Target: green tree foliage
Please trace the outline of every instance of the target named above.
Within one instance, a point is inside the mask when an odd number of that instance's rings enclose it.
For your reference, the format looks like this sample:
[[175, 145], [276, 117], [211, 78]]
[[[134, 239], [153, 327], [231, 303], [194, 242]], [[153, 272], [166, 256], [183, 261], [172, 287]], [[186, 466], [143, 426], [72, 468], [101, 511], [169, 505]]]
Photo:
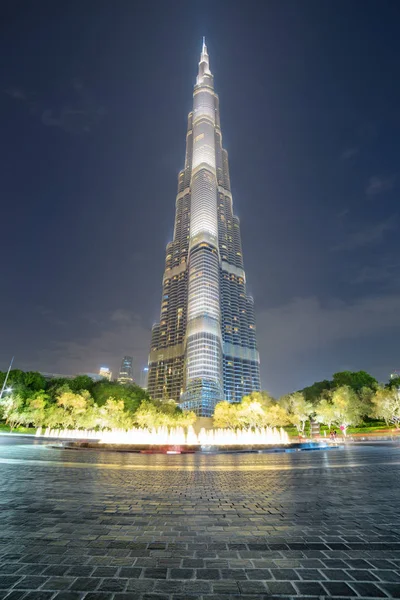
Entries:
[[46, 381], [44, 377], [38, 372], [29, 371], [24, 373], [24, 377], [23, 382], [24, 387], [30, 390], [37, 392], [42, 391], [46, 389]]
[[332, 381], [326, 380], [322, 380], [324, 381], [316, 382], [300, 391], [303, 393], [305, 398], [307, 402], [311, 402], [314, 405], [318, 403], [320, 399], [329, 393], [332, 388]]
[[327, 425], [330, 430], [332, 425], [335, 421], [335, 414], [334, 407], [330, 399], [322, 398], [315, 408], [315, 420], [320, 423]]
[[23, 424], [23, 420], [22, 416], [24, 405], [24, 400], [23, 396], [17, 393], [9, 394], [3, 396], [0, 401], [0, 406], [1, 416], [10, 427], [11, 432], [15, 428], [16, 428]]
[[236, 428], [240, 427], [238, 405], [238, 404], [229, 403], [228, 401], [222, 401], [216, 404], [213, 416], [213, 422], [215, 427], [220, 428], [236, 429]]
[[398, 377], [394, 377], [389, 380], [385, 387], [392, 388], [400, 389], [400, 376]]
[[[91, 428], [118, 428], [127, 429], [139, 424], [150, 427], [163, 425], [188, 427], [197, 419], [194, 413], [184, 413], [173, 400], [162, 401], [151, 400], [147, 392], [135, 384], [123, 385], [105, 380], [98, 382], [93, 382], [90, 377], [83, 375], [78, 376], [73, 379], [61, 378], [47, 381], [38, 373], [15, 370], [10, 372], [9, 382], [12, 389], [12, 393], [5, 393], [0, 401], [0, 419], [4, 420], [13, 428], [23, 425], [37, 427], [93, 429]], [[4, 382], [5, 374], [0, 373], [0, 386]], [[135, 413], [140, 409], [136, 420]]]
[[82, 423], [89, 408], [93, 406], [93, 401], [88, 391], [83, 389], [80, 393], [75, 393], [66, 388], [60, 392], [57, 398], [57, 406], [63, 409], [63, 418], [61, 426], [65, 428], [74, 428], [85, 427]]
[[125, 410], [124, 400], [115, 400], [114, 398], [110, 397], [102, 407], [99, 407], [100, 419], [100, 426], [112, 429], [114, 428], [127, 430], [133, 427], [134, 423], [132, 414]]
[[123, 385], [113, 382], [101, 381], [95, 383], [92, 389], [92, 393], [95, 403], [99, 406], [103, 406], [110, 397], [116, 400], [122, 400], [124, 403], [125, 409], [131, 412], [135, 412], [143, 401], [148, 401], [151, 399], [146, 391], [135, 384]]
[[304, 394], [301, 392], [296, 392], [281, 398], [281, 404], [284, 409], [286, 409], [290, 422], [297, 428], [299, 434], [304, 435], [305, 426], [310, 417], [314, 412], [314, 408], [312, 403], [307, 401]]
[[232, 404], [226, 401], [222, 401], [216, 405], [213, 418], [215, 427], [235, 429], [240, 428], [253, 428], [270, 426], [270, 427], [287, 425], [289, 421], [286, 410], [278, 403], [266, 392], [255, 392], [243, 398], [241, 402]]
[[150, 429], [163, 426], [172, 427], [187, 427], [194, 424], [197, 418], [194, 412], [183, 412], [178, 408], [176, 403], [172, 400], [162, 401], [149, 401], [145, 400], [141, 404], [139, 408], [134, 414], [134, 419], [137, 426]]
[[387, 425], [393, 422], [399, 423], [400, 415], [400, 390], [396, 387], [387, 387], [379, 386], [372, 398], [371, 402], [373, 407], [371, 416], [384, 419]]
[[85, 390], [91, 393], [95, 384], [93, 380], [87, 375], [79, 375], [74, 378], [68, 381], [68, 385], [72, 392], [79, 392]]
[[376, 389], [378, 383], [376, 379], [366, 372], [364, 371], [353, 372], [349, 371], [344, 371], [333, 374], [333, 388], [337, 388], [339, 387], [346, 386], [350, 388], [357, 393], [361, 391], [363, 387], [364, 388]]
[[351, 372], [353, 371], [344, 371], [333, 374], [332, 380], [325, 380], [318, 382], [316, 382], [300, 391], [304, 394], [306, 400], [316, 406], [322, 398], [329, 398], [329, 394], [335, 389], [344, 385], [349, 387], [359, 394], [363, 388], [368, 389], [375, 390], [378, 384], [377, 380], [365, 371]]
[[365, 404], [352, 388], [344, 385], [335, 389], [332, 393], [331, 399], [333, 407], [334, 417], [334, 421], [340, 428], [345, 436], [349, 426], [356, 426], [362, 422], [363, 417], [365, 414]]

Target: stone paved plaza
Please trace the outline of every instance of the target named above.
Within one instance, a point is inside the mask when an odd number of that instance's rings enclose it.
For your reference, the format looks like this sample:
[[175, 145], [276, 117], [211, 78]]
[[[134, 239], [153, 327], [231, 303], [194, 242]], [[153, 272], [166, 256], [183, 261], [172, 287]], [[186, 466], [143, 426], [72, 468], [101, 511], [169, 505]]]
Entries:
[[41, 444], [29, 444], [26, 437], [11, 445], [5, 436], [0, 436], [0, 598], [43, 600], [134, 600], [230, 599], [291, 598], [400, 598], [400, 449], [399, 445], [352, 447], [342, 450], [272, 454], [157, 456], [53, 449]]

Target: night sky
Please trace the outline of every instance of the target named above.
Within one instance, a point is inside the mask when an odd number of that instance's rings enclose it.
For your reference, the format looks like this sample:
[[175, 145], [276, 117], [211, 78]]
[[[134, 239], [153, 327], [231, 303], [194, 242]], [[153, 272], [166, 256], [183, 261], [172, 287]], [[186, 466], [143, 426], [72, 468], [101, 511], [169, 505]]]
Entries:
[[172, 238], [178, 169], [183, 166], [186, 130], [202, 37], [206, 36], [216, 90], [220, 97], [223, 140], [229, 154], [234, 207], [240, 218], [248, 287], [255, 299], [263, 387], [275, 394], [290, 392], [327, 377], [336, 371], [366, 369], [382, 381], [400, 365], [400, 244], [399, 239], [400, 135], [400, 3], [395, 1], [188, 0], [31, 2], [3, 1], [0, 10], [1, 250], [0, 369], [5, 370], [13, 354], [16, 368], [66, 373], [95, 372], [104, 364], [117, 371], [123, 354], [134, 355], [136, 376], [146, 363], [152, 323], [158, 320], [166, 244]]

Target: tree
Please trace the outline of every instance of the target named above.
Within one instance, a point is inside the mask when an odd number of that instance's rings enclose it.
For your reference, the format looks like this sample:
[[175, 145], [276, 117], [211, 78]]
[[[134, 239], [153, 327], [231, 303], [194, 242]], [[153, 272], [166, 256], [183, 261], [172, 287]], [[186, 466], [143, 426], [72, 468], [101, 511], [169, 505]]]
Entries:
[[238, 410], [239, 404], [230, 403], [227, 401], [222, 401], [217, 403], [214, 410], [213, 419], [213, 423], [215, 427], [219, 428], [236, 429], [239, 425], [239, 412]]
[[332, 381], [326, 380], [322, 380], [324, 381], [316, 382], [300, 391], [303, 393], [305, 398], [307, 402], [311, 402], [314, 406], [320, 401], [321, 397], [325, 397], [329, 392], [332, 388]]
[[3, 396], [0, 401], [0, 407], [2, 416], [10, 427], [11, 431], [21, 425], [23, 421], [21, 418], [22, 413], [24, 404], [24, 399], [21, 394], [16, 393], [8, 394]]
[[41, 374], [40, 372], [29, 371], [24, 373], [23, 381], [23, 385], [28, 389], [37, 392], [46, 390], [46, 382], [45, 378]]
[[68, 381], [68, 385], [72, 392], [78, 392], [84, 390], [91, 392], [94, 385], [94, 381], [87, 375], [79, 375], [72, 379]]
[[74, 393], [66, 387], [60, 393], [57, 399], [57, 406], [63, 409], [64, 413], [61, 425], [66, 428], [78, 428], [82, 426], [81, 424], [84, 417], [85, 412], [92, 406], [93, 402], [88, 391], [84, 390], [79, 393]]
[[301, 392], [296, 392], [294, 393], [281, 398], [281, 405], [287, 410], [290, 421], [298, 430], [299, 434], [304, 435], [305, 425], [314, 411], [313, 405], [309, 402], [307, 402], [303, 393]]
[[289, 423], [288, 415], [285, 409], [281, 406], [266, 392], [254, 392], [248, 396], [245, 396], [240, 403], [230, 403], [226, 401], [219, 402], [215, 408], [213, 418], [215, 427], [234, 429], [241, 428], [251, 428], [283, 426]]
[[114, 428], [127, 430], [133, 427], [133, 420], [131, 415], [125, 410], [124, 401], [122, 400], [115, 400], [114, 398], [110, 397], [103, 406], [99, 409], [101, 418], [100, 423], [102, 426], [112, 429]]
[[48, 397], [44, 390], [40, 390], [32, 393], [29, 397], [25, 399], [24, 406], [20, 413], [21, 424], [27, 426], [31, 425], [35, 427], [41, 427], [45, 425], [46, 417], [46, 409]]
[[399, 423], [400, 417], [400, 392], [397, 388], [393, 387], [392, 388], [379, 386], [372, 398], [373, 411], [371, 416], [384, 419], [387, 426], [392, 422], [396, 422]]
[[333, 405], [331, 401], [326, 399], [327, 398], [322, 398], [316, 406], [315, 411], [316, 411], [315, 418], [318, 423], [322, 423], [328, 426], [329, 429], [331, 429], [332, 424], [335, 420], [335, 413]]
[[345, 437], [346, 435], [348, 426], [352, 425], [355, 426], [359, 424], [362, 420], [364, 413], [365, 406], [353, 389], [348, 386], [340, 386], [332, 392], [332, 402], [334, 413], [334, 422], [340, 427]]
[[142, 401], [150, 401], [150, 398], [146, 390], [143, 389], [135, 384], [126, 384], [122, 385], [114, 382], [104, 381], [94, 383], [91, 393], [95, 401], [99, 406], [103, 406], [111, 396], [116, 400], [124, 400], [125, 409], [132, 413], [134, 413], [139, 407]]
[[169, 409], [171, 406], [170, 401], [166, 402], [170, 404], [167, 410], [162, 410], [159, 405], [158, 407], [151, 401], [144, 401], [134, 415], [134, 420], [139, 427], [144, 427], [149, 429], [156, 428], [163, 426], [170, 427], [187, 427], [195, 422], [197, 417], [193, 412], [189, 411], [184, 413], [179, 409], [172, 413]]
[[333, 387], [336, 388], [344, 386], [347, 386], [357, 393], [363, 388], [377, 389], [376, 388], [378, 384], [377, 380], [365, 371], [351, 372], [353, 371], [344, 371], [333, 374]]
[[392, 388], [400, 389], [400, 376], [398, 376], [390, 379], [388, 383], [387, 383], [385, 387]]
[[264, 421], [265, 426], [274, 427], [282, 427], [288, 425], [290, 422], [289, 416], [286, 410], [281, 406], [277, 402], [266, 409], [265, 408]]

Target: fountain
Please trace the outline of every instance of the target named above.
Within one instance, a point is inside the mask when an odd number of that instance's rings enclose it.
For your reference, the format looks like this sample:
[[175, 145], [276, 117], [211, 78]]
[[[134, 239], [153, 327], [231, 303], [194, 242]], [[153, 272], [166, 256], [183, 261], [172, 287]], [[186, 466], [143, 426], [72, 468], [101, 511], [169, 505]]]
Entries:
[[282, 429], [266, 427], [253, 429], [240, 429], [236, 430], [224, 429], [215, 429], [207, 430], [202, 428], [198, 435], [191, 426], [186, 429], [179, 427], [174, 428], [162, 427], [152, 429], [134, 428], [127, 430], [118, 429], [95, 431], [96, 430], [45, 429], [39, 428], [35, 436], [67, 441], [68, 447], [92, 447], [128, 450], [140, 452], [150, 452], [177, 453], [202, 451], [259, 450], [265, 447], [276, 446], [281, 447], [289, 444], [288, 434]]

